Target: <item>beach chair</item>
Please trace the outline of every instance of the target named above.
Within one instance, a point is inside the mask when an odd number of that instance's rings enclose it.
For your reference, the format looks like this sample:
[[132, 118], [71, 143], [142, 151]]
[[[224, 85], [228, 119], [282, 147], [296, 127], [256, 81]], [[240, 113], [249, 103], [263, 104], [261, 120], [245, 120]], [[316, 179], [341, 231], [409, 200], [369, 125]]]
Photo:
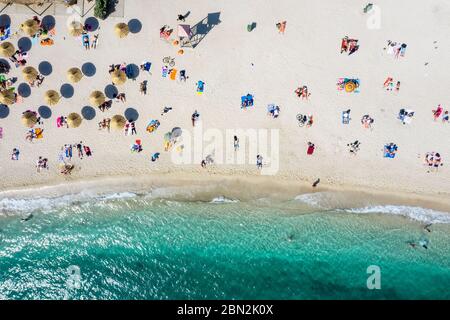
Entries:
[[162, 77], [165, 78], [167, 77], [168, 72], [168, 68], [165, 66], [163, 66], [162, 69]]
[[172, 80], [176, 80], [177, 70], [178, 69], [172, 69], [170, 73], [170, 79]]

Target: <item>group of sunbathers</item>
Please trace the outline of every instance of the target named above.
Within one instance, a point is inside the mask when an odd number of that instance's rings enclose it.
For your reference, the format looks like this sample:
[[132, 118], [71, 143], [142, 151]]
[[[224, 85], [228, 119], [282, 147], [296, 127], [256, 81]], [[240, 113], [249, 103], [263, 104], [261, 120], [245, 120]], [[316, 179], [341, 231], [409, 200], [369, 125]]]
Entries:
[[373, 122], [374, 124], [374, 119], [369, 116], [371, 115], [363, 115], [363, 118], [362, 116], [361, 122], [365, 129], [366, 128], [370, 128], [371, 129], [372, 127]]
[[425, 163], [429, 168], [428, 173], [431, 170], [437, 171], [439, 167], [443, 165], [442, 160], [440, 153], [436, 152], [427, 152], [425, 156]]
[[304, 86], [298, 87], [295, 91], [295, 95], [296, 93], [297, 97], [304, 99], [308, 99], [308, 98], [311, 94], [310, 92], [309, 94], [308, 87], [306, 85], [302, 85]]
[[434, 121], [437, 121], [442, 114], [442, 122], [449, 122], [449, 112], [448, 110], [444, 111], [443, 107], [439, 104], [436, 110], [432, 110], [433, 115], [434, 119]]
[[[383, 86], [387, 91], [391, 91], [392, 92], [394, 88], [394, 81], [392, 77], [387, 77], [387, 78], [384, 83]], [[398, 92], [400, 88], [400, 81], [397, 81], [396, 85], [395, 86], [395, 91]]]
[[387, 144], [384, 147], [384, 157], [389, 158], [394, 158], [398, 150], [398, 146], [392, 142]]
[[341, 44], [341, 54], [344, 52], [348, 53], [348, 55], [350, 55], [357, 51], [359, 49], [358, 40], [354, 39], [350, 39], [348, 38], [350, 37], [346, 36], [342, 39]]

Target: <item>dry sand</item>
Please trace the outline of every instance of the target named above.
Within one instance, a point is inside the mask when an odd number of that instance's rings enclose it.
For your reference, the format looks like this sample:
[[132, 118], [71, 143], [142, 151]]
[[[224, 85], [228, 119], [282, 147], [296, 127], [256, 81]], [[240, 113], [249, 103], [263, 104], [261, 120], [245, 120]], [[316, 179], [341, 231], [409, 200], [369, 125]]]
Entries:
[[[294, 1], [246, 0], [210, 1], [136, 0], [125, 2], [125, 18], [110, 18], [100, 23], [98, 50], [85, 51], [79, 39], [69, 36], [66, 25], [67, 17], [56, 16], [57, 33], [54, 47], [34, 45], [29, 53], [28, 65], [36, 67], [43, 61], [49, 61], [54, 69], [40, 88], [32, 88], [32, 93], [23, 103], [11, 106], [9, 117], [0, 120], [4, 133], [0, 143], [0, 190], [34, 185], [59, 184], [66, 181], [104, 176], [136, 176], [166, 174], [174, 179], [187, 173], [206, 178], [221, 175], [243, 177], [260, 175], [253, 162], [246, 165], [213, 165], [204, 170], [199, 163], [189, 165], [175, 165], [163, 148], [163, 135], [173, 127], [191, 129], [191, 114], [196, 108], [200, 113], [204, 129], [271, 128], [280, 130], [280, 171], [270, 179], [301, 181], [310, 184], [318, 177], [322, 178], [319, 186], [367, 188], [388, 192], [409, 192], [412, 199], [418, 194], [428, 194], [449, 200], [450, 186], [450, 171], [446, 163], [450, 156], [450, 124], [433, 121], [431, 110], [439, 103], [449, 110], [450, 24], [450, 3], [444, 0], [432, 0], [424, 2], [398, 1], [376, 1], [380, 8], [381, 28], [373, 30], [365, 25], [369, 14], [363, 14], [364, 1]], [[94, 90], [103, 90], [110, 82], [108, 68], [109, 64], [126, 62], [138, 65], [145, 60], [152, 61], [152, 76], [142, 72], [136, 82], [130, 80], [118, 90], [127, 94], [127, 103], [114, 102], [112, 108], [104, 114], [97, 109], [96, 118], [82, 123], [78, 129], [56, 128], [56, 117], [78, 111], [89, 104], [89, 93]], [[74, 95], [51, 108], [52, 118], [44, 120], [45, 137], [30, 144], [24, 139], [26, 131], [19, 119], [23, 111], [45, 105], [43, 95], [46, 90], [57, 89], [67, 82], [66, 71], [72, 67], [81, 67], [87, 61], [96, 65], [96, 74], [74, 85]], [[214, 27], [194, 50], [187, 50], [183, 56], [177, 55], [177, 48], [159, 38], [159, 29], [164, 23], [176, 28], [177, 14], [191, 12], [185, 23], [193, 25], [206, 17], [208, 13], [220, 12], [221, 23]], [[121, 132], [98, 131], [98, 122], [105, 117], [123, 113], [128, 107], [138, 110], [137, 136], [126, 136]], [[92, 149], [94, 157], [80, 160], [74, 155], [75, 170], [70, 177], [61, 176], [58, 169], [58, 156], [61, 146], [81, 140]], [[189, 78], [185, 84], [161, 77], [162, 58], [167, 55], [176, 56], [176, 69], [186, 69]], [[142, 31], [118, 40], [113, 33], [114, 24], [137, 18], [142, 24]], [[361, 93], [349, 94], [335, 90], [338, 77], [358, 77], [361, 81]], [[444, 162], [438, 173], [427, 173], [422, 159], [427, 151], [441, 152]], [[347, 35], [359, 40], [360, 49], [350, 57], [339, 53], [341, 38]], [[397, 59], [383, 51], [388, 39], [408, 44], [405, 57]], [[388, 75], [401, 81], [400, 93], [388, 93], [381, 86]], [[298, 128], [296, 113], [312, 113], [316, 123], [310, 128]], [[398, 110], [404, 107], [415, 110], [415, 115], [410, 125], [402, 125], [397, 118]], [[400, 148], [395, 160], [382, 157], [383, 144], [394, 141]], [[255, 107], [245, 111], [240, 109], [240, 96], [248, 93], [255, 94]], [[37, 173], [34, 166], [39, 155], [50, 159], [49, 171]], [[307, 102], [295, 97], [294, 90], [305, 83], [312, 94]], [[267, 116], [266, 107], [270, 102], [281, 106], [280, 118], [276, 119]], [[360, 118], [365, 114], [370, 114], [375, 120], [373, 131], [362, 128]], [[349, 153], [346, 144], [357, 139], [362, 143], [360, 152], [355, 157]], [[150, 119], [158, 119], [162, 122], [157, 132], [150, 134], [144, 131]], [[131, 153], [130, 146], [135, 139], [142, 139], [144, 151], [139, 154]], [[345, 126], [341, 124], [341, 111], [352, 109], [352, 122]], [[149, 88], [147, 97], [139, 94], [139, 83], [148, 79]], [[198, 79], [206, 82], [205, 94], [198, 96], [195, 90]], [[275, 23], [287, 20], [286, 34], [281, 35], [276, 31]], [[30, 16], [11, 15], [13, 29]], [[317, 147], [313, 156], [306, 156], [306, 143], [313, 141]], [[11, 152], [14, 147], [21, 149], [20, 161], [10, 161]], [[150, 154], [161, 151], [161, 158], [156, 163], [150, 162]], [[21, 71], [13, 66], [10, 76], [17, 76], [23, 82]], [[171, 106], [174, 110], [161, 117], [163, 106]], [[258, 24], [251, 33], [246, 28], [252, 21]]]

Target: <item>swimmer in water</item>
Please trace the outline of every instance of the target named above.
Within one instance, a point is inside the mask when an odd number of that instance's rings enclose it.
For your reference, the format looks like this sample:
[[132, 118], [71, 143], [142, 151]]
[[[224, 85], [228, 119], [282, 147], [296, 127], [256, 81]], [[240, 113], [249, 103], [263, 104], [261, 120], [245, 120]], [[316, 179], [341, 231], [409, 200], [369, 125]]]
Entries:
[[21, 221], [24, 222], [28, 221], [33, 218], [33, 214], [28, 215], [26, 218], [22, 218]]
[[432, 231], [428, 228], [433, 224], [426, 224], [428, 225], [424, 226], [424, 230], [429, 231], [427, 232], [431, 232]]
[[416, 244], [414, 242], [410, 241], [408, 242], [407, 242], [412, 248], [416, 248]]
[[419, 242], [419, 243], [423, 248], [428, 249], [428, 241], [426, 240], [422, 240], [420, 241]]

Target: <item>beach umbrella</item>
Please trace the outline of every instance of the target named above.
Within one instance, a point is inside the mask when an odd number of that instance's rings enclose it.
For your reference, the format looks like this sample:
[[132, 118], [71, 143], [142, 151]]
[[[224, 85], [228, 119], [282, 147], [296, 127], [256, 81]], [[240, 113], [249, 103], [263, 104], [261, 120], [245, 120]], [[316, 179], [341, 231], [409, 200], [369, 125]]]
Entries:
[[190, 26], [191, 25], [187, 25], [182, 24], [178, 25], [178, 37], [181, 38], [191, 38], [192, 34], [192, 32]]
[[126, 123], [126, 119], [121, 115], [115, 115], [111, 118], [111, 122], [110, 124], [112, 128], [118, 130], [122, 130], [124, 127]]
[[7, 105], [10, 105], [14, 103], [15, 101], [15, 96], [14, 92], [13, 92], [9, 90], [4, 90], [0, 92], [0, 103]]
[[73, 21], [69, 24], [68, 29], [69, 27], [69, 33], [71, 36], [78, 37], [82, 35], [84, 30], [83, 25], [81, 22], [77, 21]]
[[76, 128], [80, 126], [82, 122], [82, 117], [77, 113], [70, 113], [67, 117], [67, 122], [69, 127], [72, 128]]
[[4, 42], [0, 44], [0, 54], [5, 57], [11, 57], [16, 51], [16, 50], [13, 44], [9, 42]]
[[27, 35], [31, 37], [35, 35], [39, 30], [39, 25], [37, 21], [33, 19], [30, 19], [26, 21], [21, 25], [22, 32], [23, 30]]
[[124, 71], [118, 70], [116, 70], [111, 73], [112, 81], [115, 85], [120, 85], [125, 83], [127, 78], [127, 77]]
[[44, 98], [45, 98], [46, 103], [50, 105], [55, 105], [59, 102], [60, 98], [60, 96], [58, 92], [54, 90], [48, 90], [45, 94]]
[[37, 122], [37, 118], [35, 113], [33, 112], [28, 111], [23, 113], [21, 120], [25, 127], [32, 128]]
[[106, 100], [105, 96], [102, 92], [97, 90], [98, 91], [93, 91], [90, 96], [90, 103], [94, 106], [98, 106], [102, 105], [105, 101]]
[[180, 137], [182, 134], [182, 129], [179, 127], [174, 127], [171, 132], [171, 136], [175, 138]]
[[34, 68], [30, 66], [27, 67], [26, 67], [22, 70], [22, 74], [23, 74], [25, 80], [29, 82], [36, 80], [38, 75], [38, 71]]
[[72, 82], [72, 83], [76, 83], [80, 81], [81, 80], [83, 76], [82, 72], [79, 68], [73, 67], [75, 68], [70, 68], [67, 72], [67, 76], [68, 80]]
[[120, 38], [123, 38], [127, 36], [129, 32], [129, 28], [127, 24], [125, 23], [117, 23], [115, 27], [115, 31], [116, 35]]

